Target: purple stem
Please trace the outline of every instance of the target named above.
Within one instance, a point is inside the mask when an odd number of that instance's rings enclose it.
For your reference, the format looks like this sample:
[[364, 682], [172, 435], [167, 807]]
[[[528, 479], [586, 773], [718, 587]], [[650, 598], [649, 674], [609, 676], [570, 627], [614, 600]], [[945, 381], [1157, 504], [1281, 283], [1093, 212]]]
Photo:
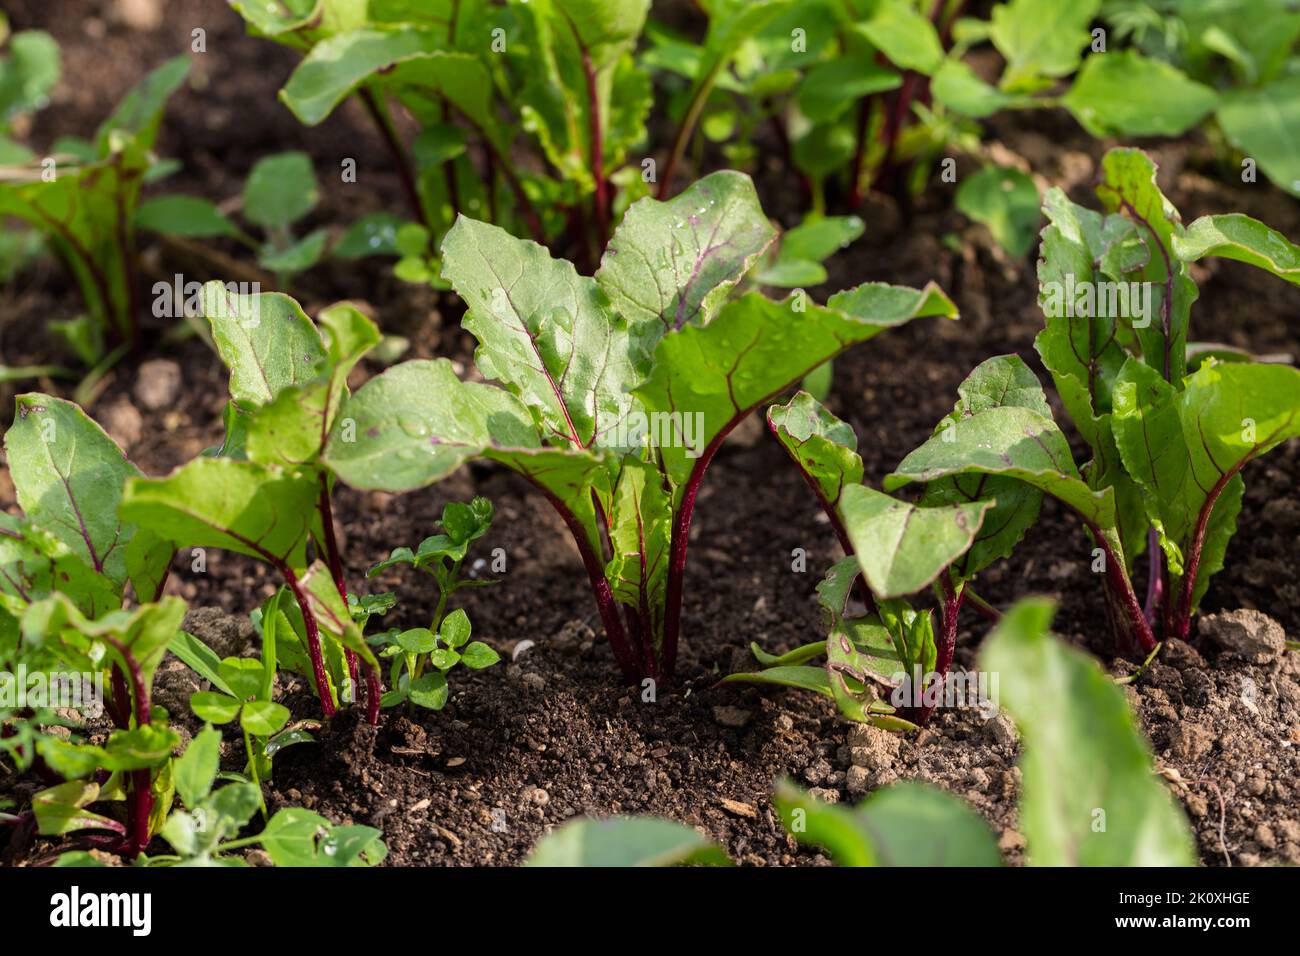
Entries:
[[1087, 518], [1083, 519], [1097, 544], [1102, 549], [1105, 562], [1107, 580], [1113, 592], [1123, 603], [1123, 609], [1131, 633], [1136, 636], [1140, 650], [1144, 653], [1149, 653], [1156, 645], [1152, 629], [1134, 591], [1123, 564], [1117, 557], [1097, 525]]
[[1189, 635], [1195, 584], [1203, 551], [1204, 541], [1214, 507], [1229, 482], [1253, 456], [1253, 451], [1223, 473], [1211, 490], [1199, 513], [1189, 553], [1189, 558], [1182, 582], [1181, 598], [1173, 620], [1173, 636], [1185, 641]]
[[638, 666], [637, 657], [629, 643], [601, 562], [593, 550], [583, 527], [571, 510], [546, 488], [534, 481], [532, 482], [548, 500], [569, 528], [588, 574], [590, 583], [607, 637], [625, 679], [630, 683], [638, 683], [642, 675]]
[[324, 718], [330, 718], [335, 715], [336, 709], [323, 659], [318, 625], [297, 575], [288, 565], [281, 562], [277, 565], [282, 575], [293, 594], [302, 614], [310, 659]]
[[[107, 634], [104, 639], [118, 652], [130, 672], [131, 690], [127, 685], [126, 678], [119, 665], [114, 665], [111, 679], [115, 706], [114, 721], [120, 729], [130, 729], [132, 712], [137, 727], [147, 727], [151, 720], [151, 699], [150, 692], [136, 659], [122, 643]], [[138, 857], [149, 843], [149, 820], [153, 805], [151, 770], [145, 768], [131, 771], [127, 777], [129, 793], [128, 801], [129, 833], [123, 845], [123, 853], [130, 858]]]
[[1148, 528], [1148, 550], [1149, 572], [1144, 612], [1149, 625], [1154, 629], [1160, 613], [1160, 607], [1163, 596], [1163, 565], [1158, 533], [1155, 528]]
[[[346, 607], [347, 599], [347, 589], [332, 514], [332, 505], [328, 492], [328, 480], [323, 474], [318, 506], [321, 515], [328, 563], [337, 590]], [[374, 665], [367, 663], [366, 672], [366, 721], [371, 725], [377, 725], [382, 689], [378, 672]], [[345, 657], [353, 686], [359, 686], [359, 663], [357, 653], [345, 648]]]
[[[936, 650], [935, 679], [941, 683], [945, 682], [954, 658], [959, 615], [964, 599], [964, 592], [958, 593], [955, 589], [946, 568], [939, 578], [944, 597], [941, 607], [941, 634]], [[925, 706], [923, 702], [917, 713], [915, 722], [923, 727], [932, 715], [934, 708]]]

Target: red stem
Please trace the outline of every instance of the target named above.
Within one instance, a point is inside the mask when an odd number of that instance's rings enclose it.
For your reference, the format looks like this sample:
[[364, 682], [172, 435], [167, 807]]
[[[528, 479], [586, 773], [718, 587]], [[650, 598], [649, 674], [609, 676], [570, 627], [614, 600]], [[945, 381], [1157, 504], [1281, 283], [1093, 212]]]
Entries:
[[530, 478], [532, 482], [548, 500], [569, 528], [588, 574], [590, 583], [607, 637], [625, 679], [630, 683], [639, 683], [643, 675], [637, 661], [637, 657], [629, 643], [601, 562], [593, 550], [583, 527], [571, 510], [547, 489]]
[[[321, 514], [327, 559], [336, 588], [346, 607], [347, 601], [347, 589], [332, 514], [332, 505], [328, 491], [328, 478], [322, 475], [318, 507]], [[366, 721], [377, 726], [382, 689], [377, 668], [373, 664], [367, 663], [366, 674]], [[345, 657], [353, 687], [359, 687], [359, 662], [356, 652], [345, 648]]]
[[[954, 658], [959, 616], [964, 600], [964, 592], [957, 593], [946, 568], [939, 578], [944, 597], [940, 610], [941, 624], [941, 634], [936, 649], [936, 659], [934, 675], [931, 679], [939, 683], [941, 693]], [[919, 689], [922, 695], [922, 699], [919, 709], [915, 709], [915, 723], [921, 726], [927, 725], [935, 707], [924, 705], [924, 687]], [[930, 675], [922, 675], [923, 682]]]
[[608, 183], [604, 174], [603, 159], [603, 132], [600, 109], [597, 72], [585, 47], [583, 53], [583, 63], [590, 106], [590, 134], [591, 146], [589, 163], [592, 176], [595, 184], [594, 211], [598, 245], [603, 245], [608, 236], [609, 224], [609, 206]]
[[1087, 518], [1082, 518], [1103, 553], [1107, 579], [1114, 594], [1121, 599], [1131, 632], [1135, 634], [1142, 652], [1149, 653], [1156, 645], [1153, 632], [1122, 563], [1117, 557], [1097, 525]]
[[1199, 513], [1189, 553], [1189, 558], [1182, 582], [1181, 597], [1173, 622], [1173, 636], [1186, 640], [1189, 635], [1195, 584], [1202, 555], [1205, 537], [1213, 510], [1228, 483], [1253, 456], [1253, 451], [1223, 473], [1211, 490]]
[[[151, 695], [137, 661], [123, 644], [107, 634], [104, 639], [117, 651], [130, 672], [131, 686], [129, 690], [120, 666], [114, 665], [112, 673], [112, 683], [116, 714], [113, 719], [120, 729], [129, 729], [132, 713], [137, 727], [147, 727], [151, 720]], [[131, 771], [128, 776], [128, 798], [129, 832], [124, 845], [124, 854], [130, 858], [138, 857], [149, 843], [149, 820], [153, 806], [152, 775], [148, 767]]]
[[310, 659], [324, 718], [329, 718], [335, 716], [336, 710], [323, 658], [318, 624], [311, 610], [309, 602], [294, 571], [287, 564], [280, 564], [279, 569], [299, 606], [303, 619]]

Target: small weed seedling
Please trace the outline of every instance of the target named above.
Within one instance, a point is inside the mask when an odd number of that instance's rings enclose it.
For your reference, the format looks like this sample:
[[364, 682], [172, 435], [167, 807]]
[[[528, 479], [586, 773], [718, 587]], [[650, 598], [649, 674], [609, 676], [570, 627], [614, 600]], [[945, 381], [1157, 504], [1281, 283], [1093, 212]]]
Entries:
[[382, 706], [391, 707], [403, 703], [440, 711], [450, 695], [445, 675], [459, 663], [471, 669], [483, 669], [498, 662], [499, 654], [482, 641], [470, 641], [471, 623], [463, 608], [447, 612], [448, 599], [460, 588], [490, 585], [498, 582], [461, 575], [461, 569], [471, 543], [486, 534], [492, 521], [492, 504], [486, 499], [478, 496], [469, 503], [451, 502], [444, 507], [441, 533], [425, 538], [415, 551], [405, 547], [395, 549], [386, 560], [369, 569], [368, 578], [394, 566], [409, 565], [433, 576], [439, 597], [428, 628], [394, 629], [367, 639], [370, 644], [382, 648], [378, 656], [392, 659], [389, 691], [382, 697]]
[[288, 285], [294, 276], [314, 266], [325, 256], [329, 232], [321, 227], [301, 237], [295, 237], [293, 226], [313, 211], [319, 199], [319, 188], [310, 157], [300, 152], [287, 152], [262, 158], [253, 167], [244, 186], [241, 206], [243, 219], [262, 235], [260, 241], [241, 228], [214, 203], [202, 198], [179, 194], [164, 196], [142, 203], [135, 217], [136, 226], [156, 232], [187, 238], [229, 237], [255, 252], [259, 266], [274, 273], [280, 286]]

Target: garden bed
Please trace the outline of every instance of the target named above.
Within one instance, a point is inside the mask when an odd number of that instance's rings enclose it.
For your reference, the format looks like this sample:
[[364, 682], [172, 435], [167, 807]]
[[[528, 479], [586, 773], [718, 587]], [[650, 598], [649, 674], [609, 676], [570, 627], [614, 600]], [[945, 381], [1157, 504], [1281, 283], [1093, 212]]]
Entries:
[[[319, 746], [289, 749], [277, 762], [267, 804], [307, 806], [335, 821], [382, 829], [392, 864], [517, 864], [547, 829], [577, 814], [653, 813], [703, 828], [739, 862], [760, 865], [815, 864], [825, 859], [788, 836], [770, 805], [773, 782], [787, 775], [833, 799], [851, 802], [894, 779], [923, 779], [964, 796], [990, 823], [1008, 859], [1019, 863], [1017, 742], [1009, 722], [968, 711], [941, 711], [924, 731], [901, 739], [864, 726], [848, 727], [828, 700], [791, 691], [714, 685], [722, 675], [751, 668], [750, 641], [776, 653], [824, 636], [814, 590], [822, 569], [841, 555], [829, 526], [784, 454], [755, 419], [729, 438], [701, 495], [694, 523], [677, 679], [649, 703], [619, 682], [574, 546], [544, 500], [510, 473], [474, 465], [435, 487], [404, 496], [340, 489], [336, 511], [346, 569], [354, 578], [395, 546], [429, 534], [444, 502], [485, 495], [496, 504], [497, 520], [484, 544], [508, 553], [503, 583], [464, 597], [478, 637], [502, 652], [502, 665], [455, 680], [445, 711], [387, 712], [376, 729], [346, 711], [321, 733]], [[356, 103], [313, 130], [298, 126], [265, 90], [279, 86], [296, 62], [292, 54], [250, 37], [224, 4], [176, 0], [156, 30], [20, 0], [7, 6], [15, 26], [47, 28], [62, 45], [67, 82], [32, 137], [92, 128], [146, 66], [182, 47], [192, 23], [206, 24], [208, 52], [195, 58], [196, 90], [185, 90], [172, 103], [160, 150], [186, 164], [175, 185], [211, 198], [234, 195], [255, 158], [278, 149], [307, 149], [324, 178], [344, 155], [359, 159], [360, 182], [323, 191], [320, 222], [339, 222], [400, 202], [399, 185]], [[877, 485], [952, 407], [958, 383], [985, 357], [1013, 351], [1042, 372], [1031, 343], [1041, 327], [1032, 260], [1012, 260], [951, 209], [951, 186], [935, 185], [906, 213], [886, 199], [868, 201], [864, 237], [829, 262], [831, 291], [871, 280], [917, 286], [936, 280], [959, 306], [961, 321], [920, 320], [836, 361], [831, 408], [857, 430], [867, 484]], [[1300, 664], [1293, 653], [1247, 662], [1200, 635], [1191, 645], [1174, 641], [1129, 692], [1164, 773], [1190, 815], [1205, 865], [1300, 864]], [[201, 342], [155, 341], [112, 371], [87, 410], [149, 475], [160, 475], [221, 440], [226, 373]], [[1294, 441], [1251, 468], [1238, 533], [1202, 611], [1259, 610], [1294, 638], [1300, 631], [1300, 449]], [[1103, 656], [1109, 655], [1098, 578], [1088, 570], [1092, 546], [1078, 523], [1051, 499], [1011, 563], [997, 563], [980, 576], [981, 595], [1001, 607], [1030, 592], [1058, 598], [1057, 633]], [[458, 327], [462, 309], [455, 297], [396, 282], [379, 259], [317, 268], [293, 289], [309, 314], [343, 297], [363, 301], [385, 330], [411, 337], [411, 357], [444, 356], [470, 368], [474, 340]], [[1195, 335], [1267, 353], [1300, 354], [1300, 290], [1235, 262], [1201, 269]], [[1161, 169], [1161, 186], [1189, 220], [1204, 213], [1240, 210], [1300, 237], [1300, 209], [1266, 183], [1227, 185], [1202, 142], [1148, 143]], [[989, 137], [1011, 160], [1082, 201], [1095, 181], [1105, 144], [1090, 140], [1066, 118], [1033, 112], [991, 122]], [[57, 272], [30, 277], [0, 303], [0, 343], [10, 364], [57, 360], [42, 323], [78, 310], [76, 290]], [[171, 589], [197, 607], [243, 616], [278, 586], [266, 568], [226, 553], [211, 555], [206, 574], [193, 574], [183, 551], [174, 562]], [[394, 623], [412, 627], [430, 617], [434, 594], [410, 575], [390, 573], [399, 601]], [[175, 660], [160, 672], [158, 698], [179, 722], [200, 681]], [[792, 174], [774, 159], [755, 179], [767, 207], [779, 216]], [[182, 249], [160, 242], [146, 250], [147, 269], [157, 277], [197, 268]], [[962, 621], [956, 661], [969, 667], [988, 625], [973, 615]], [[226, 633], [226, 654], [248, 650], [252, 628], [208, 615], [203, 625]], [[300, 680], [278, 690], [297, 718], [317, 715], [315, 699]], [[808, 550], [808, 573], [790, 570], [794, 548]], [[352, 376], [358, 385], [380, 369], [365, 362]], [[1112, 673], [1129, 674], [1140, 662], [1114, 660]], [[15, 504], [3, 474], [0, 505]], [[243, 753], [228, 745], [231, 770]], [[117, 6], [85, 2], [87, 12]]]

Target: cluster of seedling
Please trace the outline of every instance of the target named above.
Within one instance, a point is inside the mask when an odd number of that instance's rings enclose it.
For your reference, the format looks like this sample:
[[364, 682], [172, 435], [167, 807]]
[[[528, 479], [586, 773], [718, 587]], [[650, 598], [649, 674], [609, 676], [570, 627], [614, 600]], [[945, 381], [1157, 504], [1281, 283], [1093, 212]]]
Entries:
[[[1180, 134], [1214, 111], [1225, 134], [1276, 176], [1290, 173], [1249, 112], [1283, 78], [1292, 51], [1214, 19], [1188, 17], [1181, 43], [1161, 45], [1132, 9], [1011, 0], [984, 22], [964, 18], [959, 0], [933, 4], [712, 0], [706, 41], [696, 46], [647, 20], [648, 1], [424, 4], [234, 3], [256, 32], [304, 54], [280, 96], [300, 121], [314, 125], [355, 95], [377, 122], [408, 191], [411, 217], [371, 216], [334, 242], [326, 230], [295, 233], [318, 199], [310, 161], [290, 152], [257, 163], [243, 191], [242, 225], [209, 200], [172, 194], [139, 203], [141, 188], [170, 169], [151, 154], [166, 100], [186, 79], [184, 58], [152, 72], [87, 144], [64, 144], [50, 168], [3, 136], [14, 117], [38, 108], [57, 75], [57, 52], [37, 34], [17, 34], [0, 69], [0, 213], [25, 219], [72, 269], [87, 313], [62, 329], [85, 364], [105, 366], [139, 341], [134, 229], [242, 243], [283, 284], [327, 255], [398, 254], [401, 276], [451, 289], [465, 304], [478, 375], [464, 379], [448, 359], [405, 361], [348, 390], [383, 336], [371, 318], [346, 302], [309, 317], [292, 297], [207, 283], [198, 297], [203, 332], [230, 372], [222, 443], [164, 477], [145, 477], [78, 405], [43, 393], [22, 394], [4, 445], [22, 516], [0, 516], [0, 666], [99, 676], [112, 729], [69, 721], [47, 706], [0, 707], [0, 751], [51, 784], [0, 820], [20, 837], [59, 836], [66, 862], [90, 862], [98, 850], [158, 864], [237, 864], [240, 850], [258, 844], [278, 863], [364, 866], [384, 858], [378, 831], [283, 808], [248, 836], [279, 750], [312, 741], [317, 721], [293, 718], [282, 691], [301, 679], [326, 719], [354, 705], [374, 724], [385, 707], [442, 709], [454, 668], [489, 668], [499, 657], [450, 601], [459, 589], [495, 584], [464, 564], [494, 517], [488, 500], [448, 503], [434, 534], [372, 566], [367, 579], [406, 567], [431, 575], [436, 593], [428, 626], [376, 630], [396, 598], [350, 587], [334, 521], [335, 485], [400, 493], [427, 487], [477, 459], [513, 470], [549, 501], [574, 538], [621, 678], [643, 687], [675, 678], [692, 517], [706, 470], [730, 432], [758, 411], [825, 511], [843, 553], [818, 588], [826, 636], [780, 656], [754, 646], [762, 669], [724, 679], [804, 688], [831, 698], [847, 719], [907, 732], [932, 716], [921, 690], [950, 673], [963, 609], [1001, 622], [985, 663], [1026, 677], [1008, 704], [1032, 739], [1054, 696], [1036, 683], [1079, 672], [1059, 694], [1096, 693], [1069, 706], [1124, 710], [1100, 672], [1045, 637], [1050, 612], [1034, 603], [1001, 614], [973, 590], [980, 571], [1012, 555], [1049, 494], [1076, 514], [1088, 534], [1117, 651], [1153, 654], [1163, 638], [1183, 638], [1236, 529], [1246, 465], [1300, 432], [1300, 371], [1191, 338], [1192, 262], [1210, 255], [1239, 260], [1300, 285], [1300, 248], [1246, 215], [1207, 216], [1184, 227], [1143, 152], [1114, 149], [1104, 159], [1096, 211], [1049, 191], [1038, 268], [1045, 322], [1036, 348], [1089, 459], [1079, 466], [1037, 376], [1017, 355], [990, 357], [965, 378], [952, 411], [876, 490], [866, 484], [853, 430], [824, 407], [827, 364], [847, 349], [918, 318], [957, 318], [956, 306], [934, 283], [918, 289], [868, 282], [815, 301], [801, 288], [826, 281], [822, 261], [865, 229], [853, 213], [868, 187], [907, 193], [943, 151], [978, 151], [971, 121], [1004, 109], [1064, 105], [1094, 134]], [[1032, 850], [1041, 862], [1186, 862], [1183, 826], [1148, 779], [1141, 736], [1120, 720], [1115, 739], [1078, 745], [1138, 754], [1134, 778], [1072, 788], [1041, 735], [1026, 757], [1025, 804], [1087, 799], [1123, 808], [1127, 847], [1153, 847], [1151, 859], [1088, 856], [1070, 824], [1044, 822]], [[165, 591], [175, 557], [220, 548], [266, 564], [280, 586], [252, 615], [261, 656], [221, 658], [182, 628], [186, 605]], [[782, 815], [804, 812], [808, 837], [849, 862], [901, 861], [902, 845], [880, 845], [876, 816], [906, 835], [948, 821], [955, 862], [996, 862], [997, 852], [963, 807], [929, 793], [880, 794], [851, 819], [783, 789]], [[747, 165], [770, 126], [808, 182], [809, 219], [779, 236], [744, 172], [713, 172], [673, 196], [686, 154], [725, 140], [728, 161]], [[1023, 174], [993, 168], [966, 181], [957, 200], [1017, 253], [1040, 222], [1037, 188]], [[154, 674], [169, 649], [209, 684], [188, 702], [204, 727], [183, 750], [171, 716], [151, 701]], [[656, 76], [678, 130], [662, 170], [636, 161], [655, 89]], [[647, 838], [664, 860], [717, 855], [669, 827]], [[988, 40], [1007, 62], [996, 86], [978, 78], [961, 57]], [[1087, 29], [1100, 12], [1135, 48], [1109, 53]], [[1240, 88], [1228, 93], [1204, 47], [1211, 28]], [[393, 113], [396, 103], [420, 125], [408, 150]], [[600, 845], [570, 833], [540, 857]], [[223, 726], [239, 739], [221, 772]], [[156, 835], [174, 852], [143, 856]]]

